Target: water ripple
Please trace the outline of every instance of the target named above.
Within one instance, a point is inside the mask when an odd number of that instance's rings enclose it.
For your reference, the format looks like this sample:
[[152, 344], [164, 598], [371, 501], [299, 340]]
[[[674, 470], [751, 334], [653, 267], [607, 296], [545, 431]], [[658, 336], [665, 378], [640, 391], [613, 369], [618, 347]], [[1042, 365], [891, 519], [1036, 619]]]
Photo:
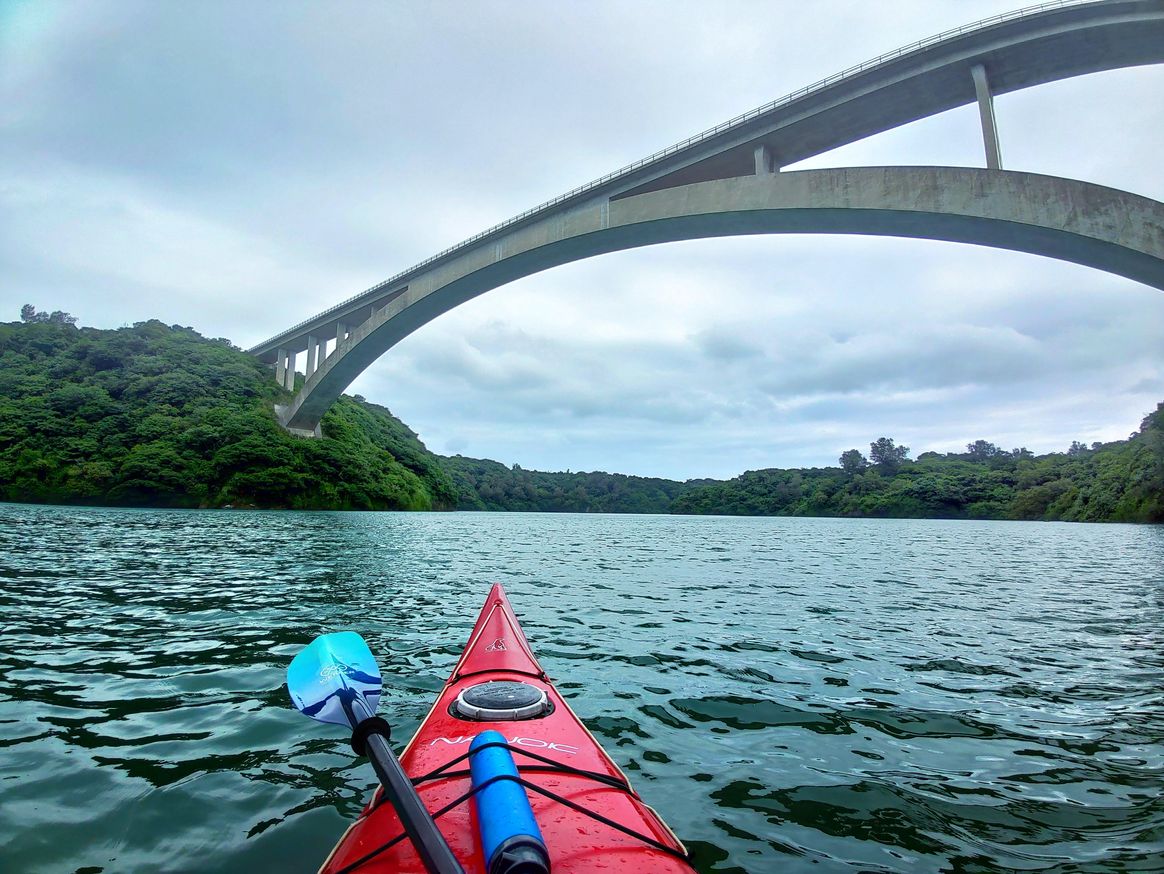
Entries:
[[337, 731], [307, 721], [288, 708], [283, 672], [292, 655], [320, 631], [357, 628], [381, 659], [385, 681], [382, 703], [402, 740], [416, 728], [457, 656], [490, 582], [505, 583], [544, 665], [608, 750], [687, 843], [701, 871], [1164, 871], [1164, 529], [1147, 527], [993, 523], [460, 514], [428, 515], [94, 510], [0, 505], [0, 835], [4, 870], [32, 872], [313, 870], [361, 806], [374, 778]]

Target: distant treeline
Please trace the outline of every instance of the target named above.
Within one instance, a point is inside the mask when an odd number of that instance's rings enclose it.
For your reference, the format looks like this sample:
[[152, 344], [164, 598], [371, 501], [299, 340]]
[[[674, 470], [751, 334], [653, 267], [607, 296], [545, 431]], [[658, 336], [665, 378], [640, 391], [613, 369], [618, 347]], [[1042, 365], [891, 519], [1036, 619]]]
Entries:
[[221, 339], [207, 340], [191, 329], [151, 321], [112, 331], [77, 327], [68, 312], [41, 313], [27, 306], [19, 323], [0, 324], [0, 500], [102, 505], [332, 509], [448, 509], [579, 512], [919, 517], [1164, 522], [1164, 403], [1148, 416], [1130, 440], [1086, 447], [1075, 442], [1066, 453], [1035, 456], [1023, 449], [1004, 451], [983, 439], [967, 446], [966, 454], [925, 453], [910, 462], [908, 449], [885, 437], [871, 443], [869, 457], [854, 448], [841, 454], [838, 468], [751, 471], [729, 481], [675, 481], [602, 473], [543, 473], [478, 459], [436, 456], [391, 412], [359, 398], [342, 398], [322, 420], [323, 440], [294, 439], [275, 423], [272, 407], [291, 398], [258, 360]]
[[1164, 407], [1163, 403], [1143, 421], [1142, 429], [1131, 439], [1086, 448], [1076, 442], [1067, 452], [1035, 456], [1026, 450], [1002, 451], [983, 440], [967, 446], [967, 453], [924, 453], [914, 463], [903, 458], [896, 464], [866, 464], [855, 469], [831, 468], [751, 471], [732, 480], [691, 489], [674, 500], [671, 512], [700, 514], [848, 516], [926, 518], [1164, 522]]
[[691, 488], [694, 483], [603, 473], [549, 473], [526, 470], [517, 465], [510, 468], [497, 462], [455, 456], [442, 458], [442, 463], [451, 474], [459, 492], [457, 509], [522, 511], [639, 513], [669, 513], [675, 499]]

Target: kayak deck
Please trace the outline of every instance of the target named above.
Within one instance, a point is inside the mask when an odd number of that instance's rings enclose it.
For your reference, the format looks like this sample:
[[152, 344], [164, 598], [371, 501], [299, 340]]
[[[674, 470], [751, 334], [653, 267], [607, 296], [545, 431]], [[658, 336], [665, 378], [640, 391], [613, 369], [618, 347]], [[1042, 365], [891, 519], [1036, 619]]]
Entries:
[[[479, 841], [474, 802], [462, 798], [471, 791], [466, 756], [473, 737], [489, 728], [500, 732], [510, 744], [520, 776], [531, 785], [526, 792], [545, 841], [554, 874], [600, 870], [691, 873], [683, 845], [650, 807], [634, 792], [621, 772], [555, 689], [534, 656], [501, 586], [494, 584], [461, 657], [425, 720], [399, 759], [467, 874], [485, 874], [485, 863]], [[322, 867], [321, 874], [421, 872], [425, 870], [407, 837], [383, 848], [404, 831], [391, 805], [382, 802], [382, 790], [378, 788], [358, 820], [350, 827]], [[545, 692], [551, 709], [546, 714], [514, 721], [470, 720], [456, 714], [453, 706], [460, 692], [483, 682], [518, 681]], [[601, 822], [570, 806], [593, 812], [610, 822]], [[538, 788], [555, 794], [561, 801], [539, 794]], [[438, 773], [417, 783], [417, 778]]]

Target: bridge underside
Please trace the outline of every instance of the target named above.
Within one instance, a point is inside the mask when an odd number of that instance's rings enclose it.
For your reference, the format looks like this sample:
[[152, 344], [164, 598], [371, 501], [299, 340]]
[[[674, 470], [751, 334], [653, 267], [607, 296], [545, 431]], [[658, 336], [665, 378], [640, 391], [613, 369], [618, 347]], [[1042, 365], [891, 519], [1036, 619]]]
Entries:
[[1138, 195], [1083, 182], [1033, 174], [985, 169], [933, 167], [837, 168], [833, 169], [751, 175], [668, 188], [614, 200], [600, 199], [516, 228], [485, 246], [474, 247], [409, 279], [407, 287], [353, 330], [340, 329], [334, 350], [319, 362], [309, 361], [308, 380], [290, 406], [278, 410], [283, 424], [297, 434], [314, 434], [325, 411], [363, 370], [411, 332], [469, 299], [514, 280], [555, 266], [605, 253], [666, 242], [721, 236], [788, 233], [865, 234], [944, 240], [1022, 251], [1086, 265], [1164, 289], [1164, 204]]
[[[298, 357], [305, 353], [306, 385], [279, 417], [294, 432], [313, 435], [325, 410], [364, 368], [410, 332], [466, 300], [512, 280], [552, 266], [614, 250], [700, 237], [791, 232], [879, 234], [957, 241], [1025, 251], [1097, 267], [1161, 288], [1161, 204], [1127, 193], [1063, 179], [1005, 172], [993, 104], [994, 95], [1107, 69], [1164, 62], [1164, 0], [1060, 0], [981, 21], [883, 55], [708, 130], [505, 221], [273, 337], [249, 350], [275, 367], [276, 382], [292, 389]], [[978, 103], [987, 171], [947, 168], [858, 168], [773, 175], [781, 166], [966, 103]]]

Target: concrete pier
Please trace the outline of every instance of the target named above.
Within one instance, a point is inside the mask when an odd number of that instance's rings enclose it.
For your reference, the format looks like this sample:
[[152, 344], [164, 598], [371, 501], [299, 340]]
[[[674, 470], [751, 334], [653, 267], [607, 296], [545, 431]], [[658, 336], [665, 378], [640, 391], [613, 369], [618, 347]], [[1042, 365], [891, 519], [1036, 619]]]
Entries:
[[307, 355], [305, 369], [305, 375], [309, 380], [316, 370], [319, 347], [319, 340], [313, 335], [309, 335], [307, 339]]
[[776, 169], [771, 148], [765, 144], [760, 144], [755, 147], [753, 155], [754, 161], [754, 175], [759, 176], [768, 174], [774, 172]]
[[987, 165], [989, 169], [1002, 170], [1001, 155], [993, 102], [985, 67], [977, 63], [971, 69], [979, 111]]

